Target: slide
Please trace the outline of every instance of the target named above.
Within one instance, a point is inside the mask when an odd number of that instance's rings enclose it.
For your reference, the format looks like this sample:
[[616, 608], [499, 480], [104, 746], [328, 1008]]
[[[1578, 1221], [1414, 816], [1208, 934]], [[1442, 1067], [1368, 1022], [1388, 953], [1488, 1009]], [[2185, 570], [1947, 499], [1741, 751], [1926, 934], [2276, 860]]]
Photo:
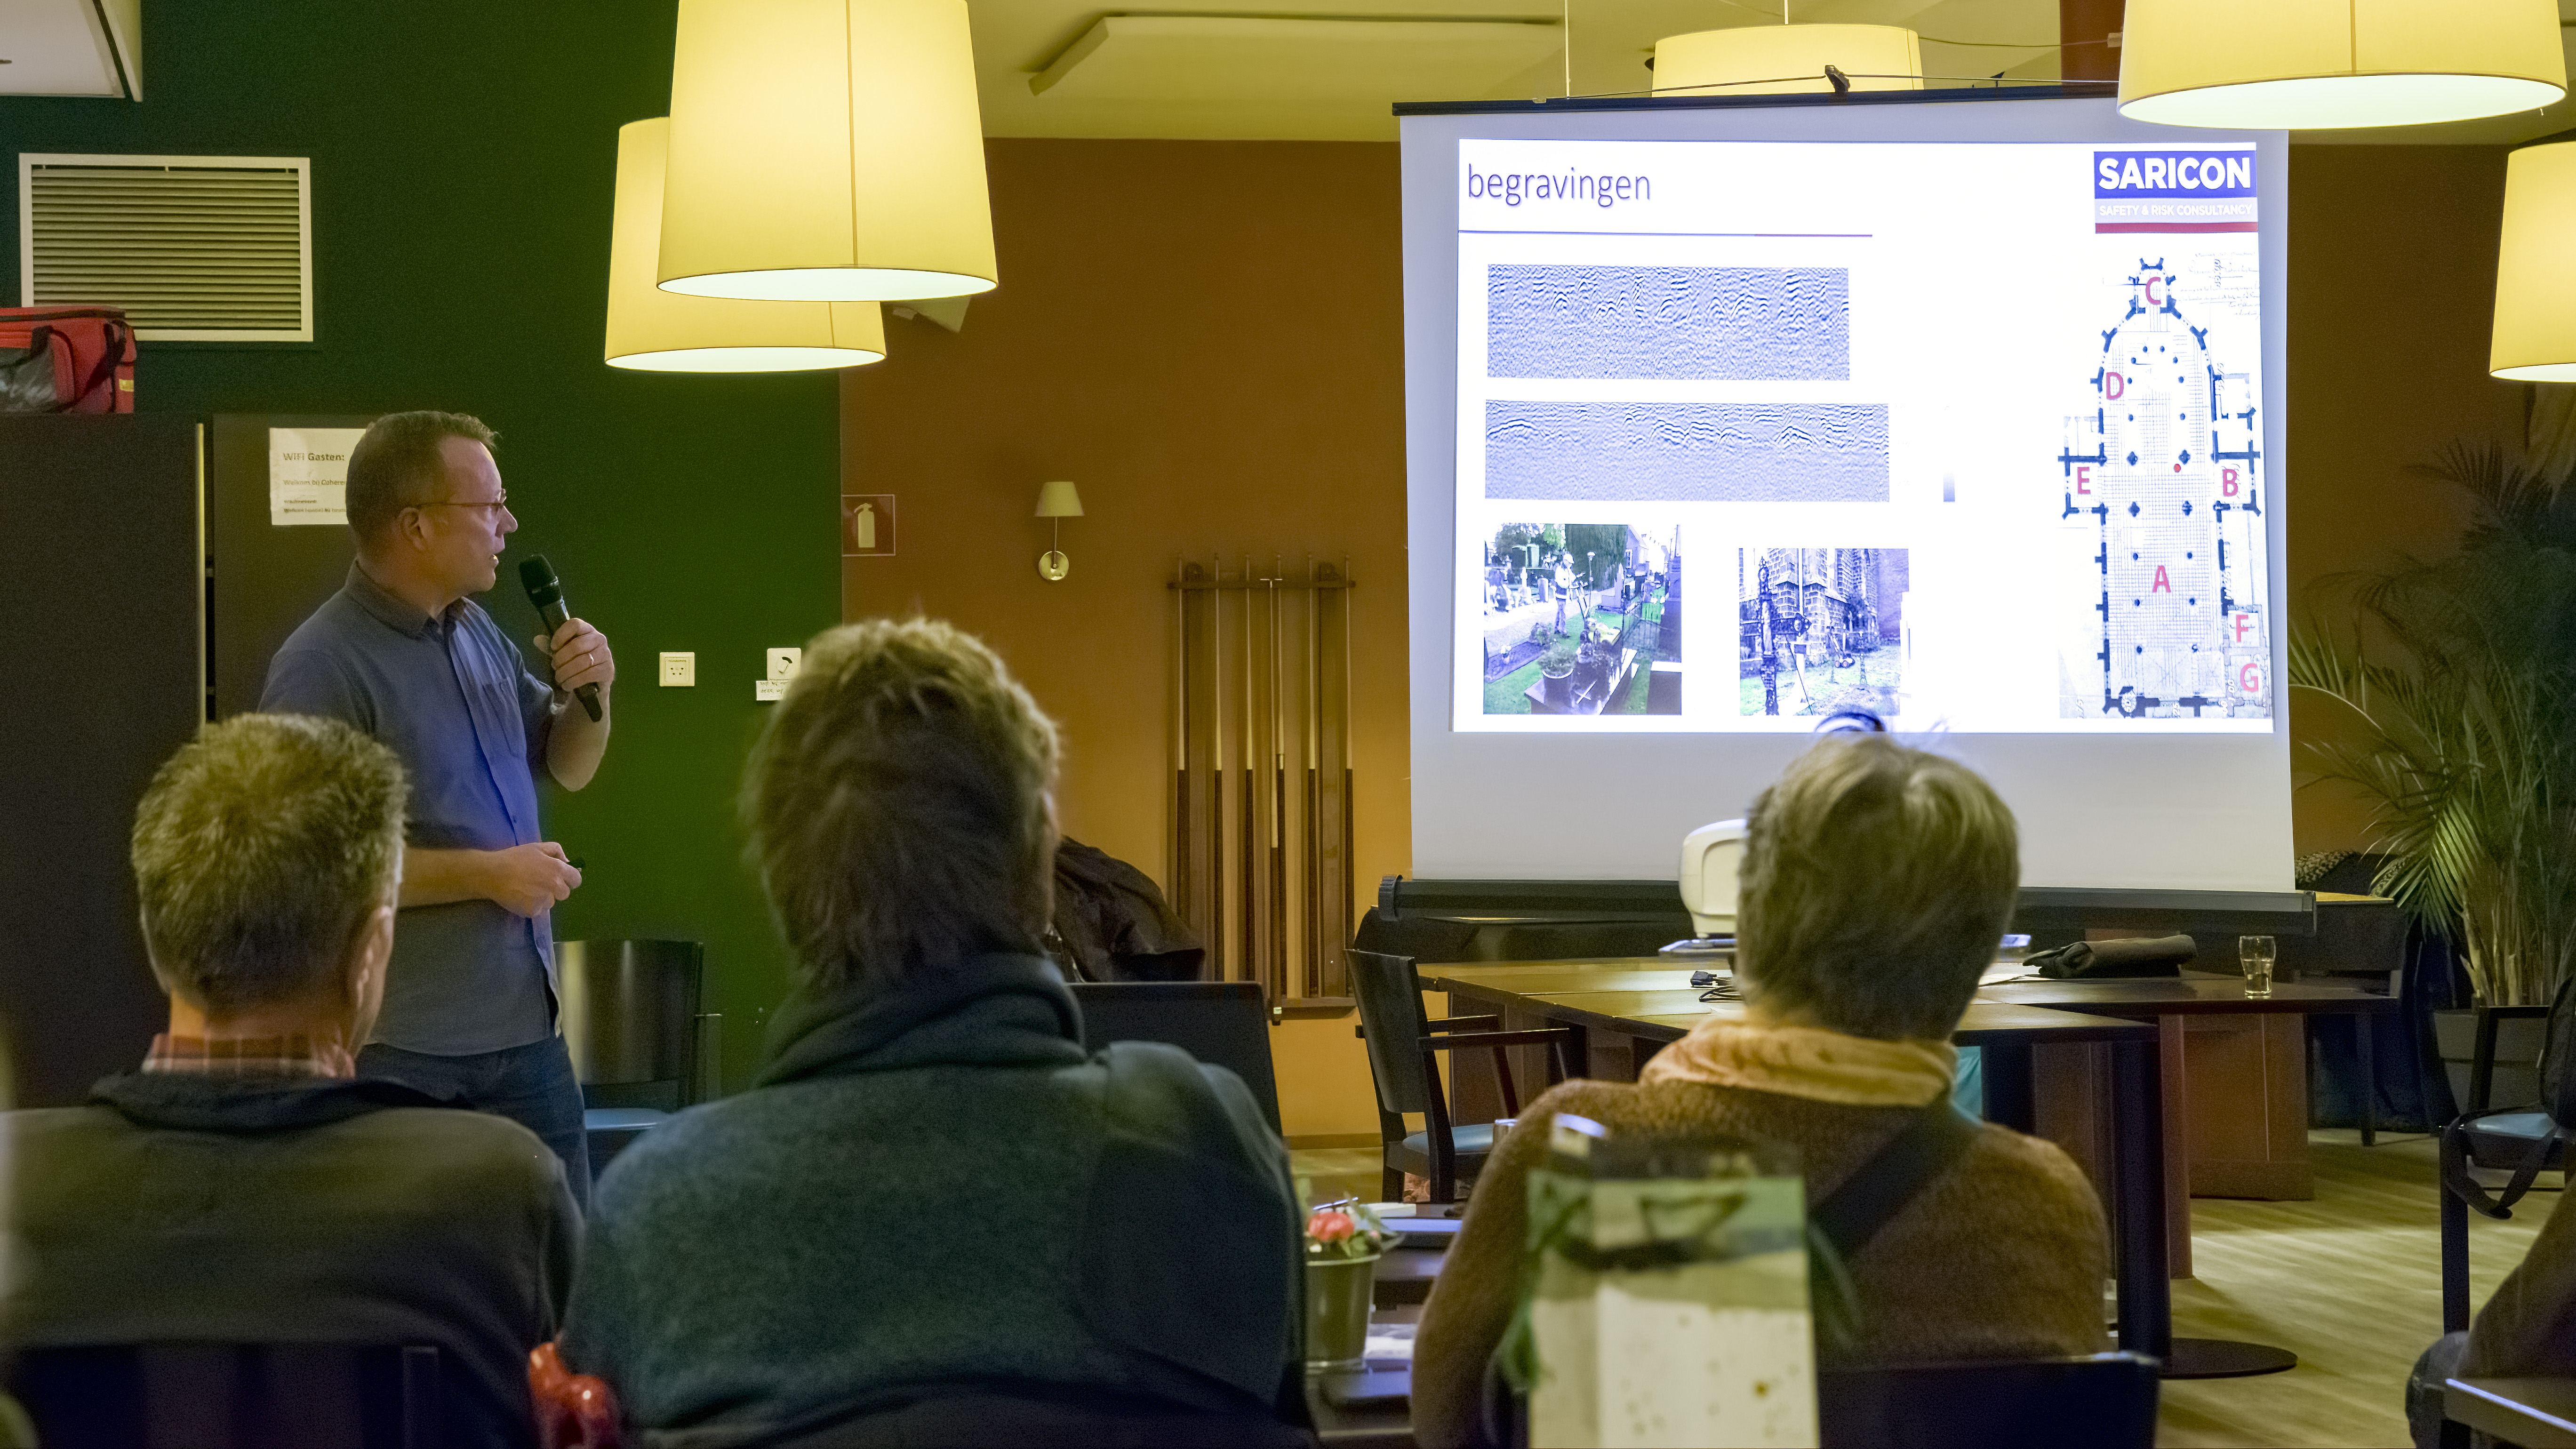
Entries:
[[1464, 139], [1458, 141], [1455, 729], [1464, 732], [1805, 732], [1834, 711], [1866, 709], [1904, 729], [1983, 733], [2268, 733], [2275, 708], [2270, 605], [2256, 145]]

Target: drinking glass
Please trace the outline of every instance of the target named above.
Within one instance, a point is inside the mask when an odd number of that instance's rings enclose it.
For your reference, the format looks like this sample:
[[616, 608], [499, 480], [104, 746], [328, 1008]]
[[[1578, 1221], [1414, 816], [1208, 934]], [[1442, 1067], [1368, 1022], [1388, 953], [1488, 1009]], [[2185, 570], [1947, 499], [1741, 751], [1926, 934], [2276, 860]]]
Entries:
[[2239, 938], [2239, 957], [2244, 979], [2245, 994], [2251, 998], [2267, 998], [2271, 996], [2277, 944], [2272, 936], [2247, 935]]

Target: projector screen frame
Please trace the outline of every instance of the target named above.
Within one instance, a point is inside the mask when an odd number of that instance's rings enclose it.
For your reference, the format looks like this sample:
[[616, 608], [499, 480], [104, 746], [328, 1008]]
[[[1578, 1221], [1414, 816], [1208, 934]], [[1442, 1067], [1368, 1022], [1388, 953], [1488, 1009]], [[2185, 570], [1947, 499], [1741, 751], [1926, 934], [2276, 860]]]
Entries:
[[[1672, 878], [1683, 836], [1702, 821], [1743, 814], [1750, 795], [1812, 742], [1805, 734], [1638, 733], [1616, 739], [1562, 734], [1481, 734], [1453, 729], [1457, 636], [1458, 143], [1463, 140], [1694, 140], [1890, 143], [1901, 115], [1905, 141], [2253, 147], [2259, 159], [2262, 445], [2267, 456], [2266, 601], [2273, 700], [2270, 730], [2236, 736], [2120, 734], [2122, 770], [2191, 782], [2211, 741], [2233, 745], [2230, 775], [2157, 801], [2161, 829], [2224, 837], [2224, 849], [2151, 852], [2117, 871], [2069, 870], [2099, 822], [2046, 818], [2022, 791], [2024, 879], [2037, 887], [2093, 890], [2283, 891], [2291, 885], [2288, 722], [2282, 686], [2286, 628], [2287, 135], [2156, 126], [2121, 118], [2105, 84], [1787, 97], [1599, 97], [1536, 102], [1401, 103], [1406, 327], [1413, 868], [1427, 878]], [[1555, 777], [1589, 802], [1641, 778], [1684, 782], [1706, 774], [1714, 749], [1726, 751], [1731, 787], [1635, 792], [1635, 819], [1602, 823], [1483, 805], [1465, 815], [1425, 803], [1493, 791], [1492, 781]], [[1924, 742], [1992, 775], [2011, 772], [2016, 746], [2035, 740], [2097, 737], [1994, 732], [1949, 734]], [[1557, 829], [1544, 851], [1529, 851], [1522, 831]], [[1606, 745], [1623, 758], [1616, 769], [1597, 758]]]

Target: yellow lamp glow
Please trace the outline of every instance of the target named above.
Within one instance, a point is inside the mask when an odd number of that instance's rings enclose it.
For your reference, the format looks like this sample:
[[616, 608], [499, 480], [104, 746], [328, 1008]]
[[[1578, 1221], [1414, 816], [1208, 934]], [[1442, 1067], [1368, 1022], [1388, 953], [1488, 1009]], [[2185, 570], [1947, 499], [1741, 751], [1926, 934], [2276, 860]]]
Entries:
[[2184, 0], [2128, 0], [2121, 40], [2120, 110], [2131, 119], [2175, 125], [2257, 129], [2317, 129], [2428, 124], [2537, 109], [2564, 97], [2567, 79], [2553, 0]]
[[1921, 90], [1921, 61], [1917, 33], [1901, 27], [1866, 25], [1797, 24], [1744, 26], [1665, 37], [1655, 47], [1653, 75], [1655, 94], [1720, 96], [1825, 93], [1834, 89], [1824, 71], [1829, 63], [1849, 77], [1854, 90]]
[[2576, 141], [2522, 148], [2509, 154], [2489, 363], [2494, 377], [2523, 381], [2576, 382], [2576, 273], [2567, 263], [2568, 239], [2576, 229]]
[[808, 301], [902, 300], [967, 295], [992, 289], [996, 279], [980, 120], [965, 0], [681, 0], [673, 69], [670, 155], [657, 277], [662, 289], [696, 295]]
[[766, 302], [686, 296], [657, 289], [654, 274], [661, 227], [668, 120], [659, 118], [630, 123], [620, 129], [606, 334], [606, 359], [610, 365], [639, 370], [691, 372], [769, 372], [849, 367], [881, 361], [885, 354], [881, 308], [875, 303]]

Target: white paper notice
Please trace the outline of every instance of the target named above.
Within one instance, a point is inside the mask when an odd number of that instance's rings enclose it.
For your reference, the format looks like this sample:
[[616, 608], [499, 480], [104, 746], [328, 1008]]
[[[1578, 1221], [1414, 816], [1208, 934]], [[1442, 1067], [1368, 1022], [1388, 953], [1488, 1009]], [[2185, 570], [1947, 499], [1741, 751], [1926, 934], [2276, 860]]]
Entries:
[[365, 430], [354, 428], [270, 428], [269, 433], [270, 516], [272, 526], [345, 525], [344, 495], [348, 457]]

